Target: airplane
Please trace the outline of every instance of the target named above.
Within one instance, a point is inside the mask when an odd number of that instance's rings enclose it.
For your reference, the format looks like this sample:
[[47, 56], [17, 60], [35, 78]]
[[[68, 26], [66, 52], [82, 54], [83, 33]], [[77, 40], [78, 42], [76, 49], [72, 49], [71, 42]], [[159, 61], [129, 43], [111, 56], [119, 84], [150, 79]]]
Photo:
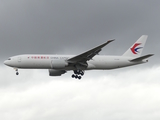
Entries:
[[7, 60], [4, 61], [4, 64], [8, 66], [13, 67], [15, 70], [17, 75], [19, 74], [18, 69], [48, 69], [49, 71], [49, 76], [60, 76], [68, 71], [73, 71], [72, 78], [81, 79], [84, 74], [85, 70], [107, 70], [120, 68], [124, 67], [131, 66], [148, 62], [148, 58], [154, 55], [155, 54], [150, 54], [142, 56], [141, 55], [147, 39], [149, 37], [146, 35], [142, 35], [123, 55], [119, 56], [115, 56], [99, 55], [99, 53], [102, 49], [102, 48], [110, 43], [115, 40], [109, 40], [103, 44], [100, 45], [81, 54], [77, 55], [57, 55], [33, 54], [29, 54], [19, 55], [11, 57]]

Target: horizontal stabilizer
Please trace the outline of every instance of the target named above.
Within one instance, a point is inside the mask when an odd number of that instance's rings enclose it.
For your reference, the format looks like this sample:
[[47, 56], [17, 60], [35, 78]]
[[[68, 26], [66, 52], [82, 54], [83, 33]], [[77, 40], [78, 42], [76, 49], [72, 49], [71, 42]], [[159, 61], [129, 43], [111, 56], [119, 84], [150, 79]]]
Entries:
[[154, 55], [155, 54], [150, 54], [143, 56], [130, 60], [132, 62], [136, 62], [141, 61]]

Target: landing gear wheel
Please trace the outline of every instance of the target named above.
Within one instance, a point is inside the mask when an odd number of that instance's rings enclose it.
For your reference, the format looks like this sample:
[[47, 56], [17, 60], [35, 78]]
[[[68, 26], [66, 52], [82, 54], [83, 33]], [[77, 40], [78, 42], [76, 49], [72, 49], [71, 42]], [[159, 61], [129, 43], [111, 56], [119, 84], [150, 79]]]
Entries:
[[16, 71], [16, 75], [19, 75], [18, 71], [17, 73]]
[[72, 71], [75, 73], [72, 75], [72, 78], [79, 79], [80, 80], [84, 74], [84, 71], [82, 70], [76, 70]]
[[79, 81], [81, 78], [81, 76], [78, 76]]
[[14, 68], [16, 72], [16, 75], [19, 75], [18, 69], [16, 68]]
[[76, 75], [75, 77], [77, 80], [78, 76], [78, 75]]
[[83, 70], [81, 73], [82, 77], [84, 74]]
[[75, 75], [73, 73], [72, 78], [75, 78]]
[[74, 75], [75, 74], [78, 72], [74, 71]]

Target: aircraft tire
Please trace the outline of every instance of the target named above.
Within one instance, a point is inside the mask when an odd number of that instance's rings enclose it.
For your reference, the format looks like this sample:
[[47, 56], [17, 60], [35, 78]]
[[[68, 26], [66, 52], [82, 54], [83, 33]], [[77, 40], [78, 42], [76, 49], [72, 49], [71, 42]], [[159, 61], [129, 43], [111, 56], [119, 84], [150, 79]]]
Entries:
[[78, 77], [76, 74], [75, 78], [77, 79]]
[[75, 75], [73, 73], [72, 78], [75, 78]]

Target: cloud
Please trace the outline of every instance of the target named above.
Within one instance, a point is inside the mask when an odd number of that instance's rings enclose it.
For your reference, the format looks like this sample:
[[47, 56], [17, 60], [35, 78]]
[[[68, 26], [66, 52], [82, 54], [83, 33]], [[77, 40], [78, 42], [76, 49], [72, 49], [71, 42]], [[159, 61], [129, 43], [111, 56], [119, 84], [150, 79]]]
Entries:
[[[151, 120], [149, 119], [158, 120], [160, 117], [160, 95], [159, 97], [160, 85], [159, 76], [160, 66], [149, 68], [143, 68], [124, 70], [116, 72], [112, 71], [111, 72], [105, 71], [101, 73], [98, 71], [87, 72], [82, 80], [76, 80], [71, 78], [69, 74], [71, 74], [70, 72], [60, 77], [49, 77], [47, 72], [39, 70], [20, 70], [20, 76], [15, 76], [12, 71], [7, 68], [1, 67], [0, 71], [4, 75], [1, 75], [0, 102], [0, 119], [22, 119], [26, 120], [45, 119], [49, 120], [54, 119], [60, 120], [65, 119], [69, 120], [76, 119], [80, 120], [81, 119], [87, 120], [92, 118], [93, 120], [100, 119], [102, 120], [109, 119], [115, 120], [120, 119], [134, 119], [138, 120], [142, 119]], [[8, 71], [8, 76], [4, 73]], [[6, 80], [5, 87], [1, 85], [5, 83]]]

